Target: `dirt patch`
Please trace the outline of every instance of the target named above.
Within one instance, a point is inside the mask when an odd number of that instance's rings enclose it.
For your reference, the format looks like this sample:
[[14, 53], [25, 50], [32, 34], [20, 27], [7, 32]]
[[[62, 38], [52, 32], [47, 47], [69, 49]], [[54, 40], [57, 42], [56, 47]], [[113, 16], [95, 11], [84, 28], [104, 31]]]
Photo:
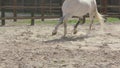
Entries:
[[39, 25], [31, 26], [16, 25], [0, 27], [0, 68], [119, 68], [120, 66], [120, 24], [108, 24], [106, 25], [107, 27], [105, 31], [105, 34], [101, 35], [100, 32], [99, 25], [94, 25], [94, 31], [93, 29], [87, 38], [85, 35], [85, 34], [88, 29], [88, 25], [79, 26], [78, 30], [79, 30], [77, 34], [75, 35], [72, 34], [72, 30], [73, 26], [69, 25], [68, 26], [68, 32], [67, 37], [62, 37], [63, 33], [63, 29], [62, 25], [58, 31], [58, 34], [55, 36], [51, 36], [51, 33], [54, 28], [54, 25], [42, 24]]

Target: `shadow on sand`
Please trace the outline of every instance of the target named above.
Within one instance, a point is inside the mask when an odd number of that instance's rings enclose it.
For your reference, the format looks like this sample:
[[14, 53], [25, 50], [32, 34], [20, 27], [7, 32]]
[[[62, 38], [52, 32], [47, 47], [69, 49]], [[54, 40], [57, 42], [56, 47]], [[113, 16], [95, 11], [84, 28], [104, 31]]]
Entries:
[[44, 41], [42, 42], [46, 43], [50, 43], [57, 42], [55, 43], [62, 42], [73, 41], [77, 41], [77, 40], [81, 41], [85, 41], [83, 40], [92, 36], [88, 36], [84, 35], [85, 36], [75, 37], [63, 37], [55, 39]]

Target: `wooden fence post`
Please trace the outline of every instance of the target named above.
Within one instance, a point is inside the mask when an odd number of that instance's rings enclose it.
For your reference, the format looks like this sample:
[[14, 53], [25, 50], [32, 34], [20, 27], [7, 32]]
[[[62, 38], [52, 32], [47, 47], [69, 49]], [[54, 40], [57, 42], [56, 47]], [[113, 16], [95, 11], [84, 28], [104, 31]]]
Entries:
[[[64, 0], [61, 0], [60, 5], [61, 8], [62, 8], [62, 3], [63, 5]], [[62, 9], [61, 9], [60, 10], [60, 16], [62, 16]]]
[[[35, 17], [34, 19], [35, 15], [35, 8], [32, 8], [31, 13], [31, 18], [32, 16], [31, 21], [31, 26], [35, 25]], [[33, 2], [32, 6], [36, 6], [36, 0], [34, 0], [34, 4]]]
[[102, 13], [105, 14], [107, 13], [107, 0], [102, 0], [101, 7], [102, 5]]
[[44, 4], [44, 0], [41, 0], [41, 7], [42, 5], [41, 10], [41, 20], [44, 21], [44, 6], [43, 8]]
[[33, 16], [34, 18], [34, 10], [32, 10], [31, 15], [32, 19], [31, 17], [31, 26], [34, 25], [35, 20], [34, 20]]
[[[32, 11], [31, 14], [31, 18], [32, 16], [31, 21], [31, 26], [35, 24], [35, 17], [34, 19], [35, 15], [36, 8], [34, 8], [30, 11]], [[37, 2], [38, 1], [34, 0], [34, 5], [32, 6], [37, 6]]]
[[[14, 17], [17, 17], [17, 11], [16, 10], [17, 2], [18, 1], [14, 0], [14, 3], [13, 1], [15, 8], [13, 10]], [[14, 21], [15, 22], [18, 20], [15, 18]]]
[[5, 25], [5, 9], [3, 8], [4, 4], [4, 0], [2, 0], [1, 3], [2, 8], [1, 9], [1, 15], [2, 21], [1, 19], [2, 23], [1, 24], [2, 26]]

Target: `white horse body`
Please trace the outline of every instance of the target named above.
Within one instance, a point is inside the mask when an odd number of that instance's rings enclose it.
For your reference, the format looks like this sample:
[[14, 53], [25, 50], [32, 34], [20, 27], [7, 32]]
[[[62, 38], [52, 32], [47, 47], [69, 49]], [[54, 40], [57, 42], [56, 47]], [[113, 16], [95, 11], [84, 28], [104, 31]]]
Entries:
[[[92, 7], [95, 7], [96, 6], [96, 2], [95, 4], [94, 0], [73, 0], [75, 1], [71, 0], [65, 0], [65, 2], [64, 2], [62, 7], [63, 15], [64, 16], [69, 15], [71, 18], [71, 16], [75, 16], [82, 17], [88, 13], [89, 13], [94, 10], [96, 9]], [[91, 3], [90, 4], [90, 2], [91, 2]]]
[[[67, 31], [67, 24], [66, 23], [70, 17], [71, 18], [73, 16], [77, 16], [82, 18], [82, 17], [88, 13], [90, 18], [91, 24], [90, 23], [90, 28], [89, 28], [91, 31], [92, 22], [93, 24], [94, 17], [98, 18], [99, 21], [101, 25], [102, 31], [103, 29], [104, 20], [102, 16], [98, 11], [97, 8], [96, 0], [65, 0], [63, 4], [62, 9], [63, 14], [62, 18], [61, 18], [59, 23], [58, 23], [53, 31], [53, 35], [55, 35], [57, 32], [57, 30], [60, 24], [61, 25], [63, 22], [64, 24], [64, 37], [66, 35]], [[75, 34], [77, 30], [76, 31], [76, 26], [74, 29]]]

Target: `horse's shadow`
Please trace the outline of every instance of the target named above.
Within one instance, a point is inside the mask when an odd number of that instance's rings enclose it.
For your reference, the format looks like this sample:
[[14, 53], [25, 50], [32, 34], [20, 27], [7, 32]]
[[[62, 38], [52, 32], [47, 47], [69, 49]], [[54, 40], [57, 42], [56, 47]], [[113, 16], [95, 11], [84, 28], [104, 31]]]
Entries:
[[62, 37], [55, 39], [44, 41], [42, 42], [46, 43], [50, 43], [55, 42], [57, 43], [61, 42], [74, 41], [79, 41], [77, 40], [81, 41], [85, 41], [83, 40], [90, 37], [90, 36], [83, 35], [85, 36], [73, 37]]

